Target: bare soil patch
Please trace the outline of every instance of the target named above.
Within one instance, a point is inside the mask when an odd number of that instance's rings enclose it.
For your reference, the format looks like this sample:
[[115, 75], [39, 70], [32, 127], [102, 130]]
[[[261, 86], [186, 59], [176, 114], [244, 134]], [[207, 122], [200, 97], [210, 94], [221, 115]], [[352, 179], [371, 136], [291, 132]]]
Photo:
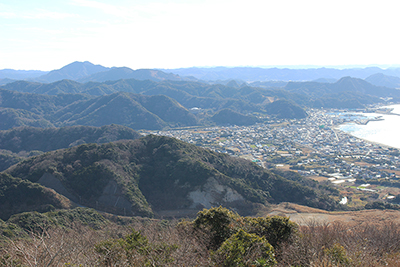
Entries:
[[360, 166], [366, 166], [369, 167], [374, 165], [369, 163], [364, 162], [360, 162], [358, 161], [353, 163]]
[[328, 179], [327, 177], [319, 176], [307, 176], [307, 178], [320, 182], [325, 181], [329, 180]]
[[276, 166], [277, 169], [280, 169], [286, 171], [294, 171], [290, 169], [290, 165], [286, 164], [281, 164], [284, 166], [280, 166], [278, 163], [279, 166]]
[[348, 223], [356, 225], [367, 223], [370, 224], [380, 224], [386, 221], [400, 221], [400, 211], [392, 210], [368, 210], [354, 211], [332, 212], [308, 207], [290, 203], [281, 203], [281, 204], [272, 206], [265, 214], [259, 214], [264, 216], [269, 215], [269, 216], [276, 215], [289, 217], [293, 221], [301, 225], [305, 225], [311, 221], [323, 223], [330, 223], [335, 221]]

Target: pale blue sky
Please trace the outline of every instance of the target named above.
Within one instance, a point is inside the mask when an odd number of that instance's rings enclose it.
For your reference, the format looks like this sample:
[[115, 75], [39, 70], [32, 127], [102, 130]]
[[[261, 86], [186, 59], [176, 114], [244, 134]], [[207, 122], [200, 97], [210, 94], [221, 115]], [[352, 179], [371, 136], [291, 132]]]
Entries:
[[270, 66], [293, 65], [315, 65], [324, 66], [341, 65], [400, 64], [400, 58], [397, 28], [400, 24], [398, 2], [383, 0], [377, 1], [339, 0], [335, 1], [313, 0], [247, 0], [243, 1], [229, 0], [172, 0], [168, 1], [156, 0], [0, 0], [0, 68], [50, 70], [59, 68], [74, 61], [87, 61], [109, 67], [116, 66], [126, 66], [134, 69], [143, 68], [172, 68], [198, 66]]

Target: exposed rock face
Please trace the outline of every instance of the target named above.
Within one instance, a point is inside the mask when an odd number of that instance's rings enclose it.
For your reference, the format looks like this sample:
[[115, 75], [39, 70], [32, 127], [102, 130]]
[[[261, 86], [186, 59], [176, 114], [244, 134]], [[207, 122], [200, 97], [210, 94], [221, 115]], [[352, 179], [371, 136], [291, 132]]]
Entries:
[[74, 202], [78, 203], [78, 199], [67, 191], [66, 189], [59, 179], [58, 179], [53, 175], [49, 173], [44, 173], [42, 177], [38, 180], [38, 183], [46, 187], [50, 188], [54, 190], [58, 193], [66, 197]]
[[134, 212], [131, 210], [132, 204], [124, 197], [120, 187], [119, 187], [115, 181], [110, 180], [108, 184], [106, 186], [103, 191], [103, 193], [98, 199], [98, 204], [106, 207], [110, 207], [117, 210], [120, 214], [123, 210], [124, 215], [134, 215]]
[[191, 208], [201, 207], [208, 208], [215, 206], [223, 205], [232, 204], [233, 202], [244, 201], [244, 199], [238, 192], [227, 186], [221, 185], [218, 181], [211, 177], [207, 181], [203, 188], [189, 193], [188, 197], [193, 203]]

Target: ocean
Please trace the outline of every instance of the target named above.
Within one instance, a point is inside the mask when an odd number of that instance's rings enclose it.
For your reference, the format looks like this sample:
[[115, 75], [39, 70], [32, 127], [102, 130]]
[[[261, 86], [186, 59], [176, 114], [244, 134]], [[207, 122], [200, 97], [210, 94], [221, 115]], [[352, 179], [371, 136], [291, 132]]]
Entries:
[[399, 114], [399, 115], [394, 115], [371, 113], [364, 113], [362, 114], [368, 117], [375, 117], [380, 116], [384, 119], [380, 121], [371, 121], [364, 125], [359, 125], [352, 123], [345, 124], [340, 126], [339, 129], [354, 136], [370, 141], [397, 148], [400, 148], [400, 109], [400, 105], [392, 105], [390, 106], [384, 106], [393, 108], [392, 113]]

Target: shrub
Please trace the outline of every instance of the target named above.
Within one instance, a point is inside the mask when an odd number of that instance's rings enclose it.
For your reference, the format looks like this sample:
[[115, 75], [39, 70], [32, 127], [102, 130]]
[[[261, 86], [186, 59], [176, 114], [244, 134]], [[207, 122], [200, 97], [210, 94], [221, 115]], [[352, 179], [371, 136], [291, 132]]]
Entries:
[[260, 217], [255, 218], [247, 217], [245, 218], [245, 222], [248, 226], [246, 227], [248, 232], [256, 234], [261, 237], [265, 237], [271, 245], [275, 248], [281, 243], [287, 241], [296, 233], [298, 229], [298, 225], [295, 223], [290, 221], [288, 217], [276, 216], [267, 217], [266, 218]]
[[347, 256], [347, 253], [345, 248], [341, 245], [337, 243], [335, 243], [331, 248], [327, 249], [324, 250], [325, 253], [331, 260], [333, 262], [340, 265], [341, 266], [349, 266], [351, 261], [350, 260]]
[[220, 206], [220, 207], [208, 209], [199, 212], [194, 222], [194, 228], [203, 230], [209, 234], [210, 241], [208, 247], [210, 249], [216, 250], [220, 245], [234, 233], [237, 232], [235, 228], [234, 223], [241, 218], [238, 214]]
[[217, 266], [225, 266], [229, 267], [234, 266], [272, 266], [276, 264], [276, 261], [274, 257], [274, 248], [269, 244], [265, 238], [257, 236], [256, 234], [250, 234], [241, 229], [237, 233], [233, 235], [225, 241], [215, 253], [213, 258]]
[[139, 232], [132, 230], [132, 232], [124, 238], [116, 239], [109, 239], [99, 243], [100, 244], [95, 245], [95, 251], [103, 256], [99, 263], [105, 266], [119, 266], [127, 263], [130, 266], [163, 266], [174, 261], [170, 254], [179, 248], [175, 245], [169, 245], [165, 243], [157, 244], [153, 244], [149, 243], [148, 239]]

